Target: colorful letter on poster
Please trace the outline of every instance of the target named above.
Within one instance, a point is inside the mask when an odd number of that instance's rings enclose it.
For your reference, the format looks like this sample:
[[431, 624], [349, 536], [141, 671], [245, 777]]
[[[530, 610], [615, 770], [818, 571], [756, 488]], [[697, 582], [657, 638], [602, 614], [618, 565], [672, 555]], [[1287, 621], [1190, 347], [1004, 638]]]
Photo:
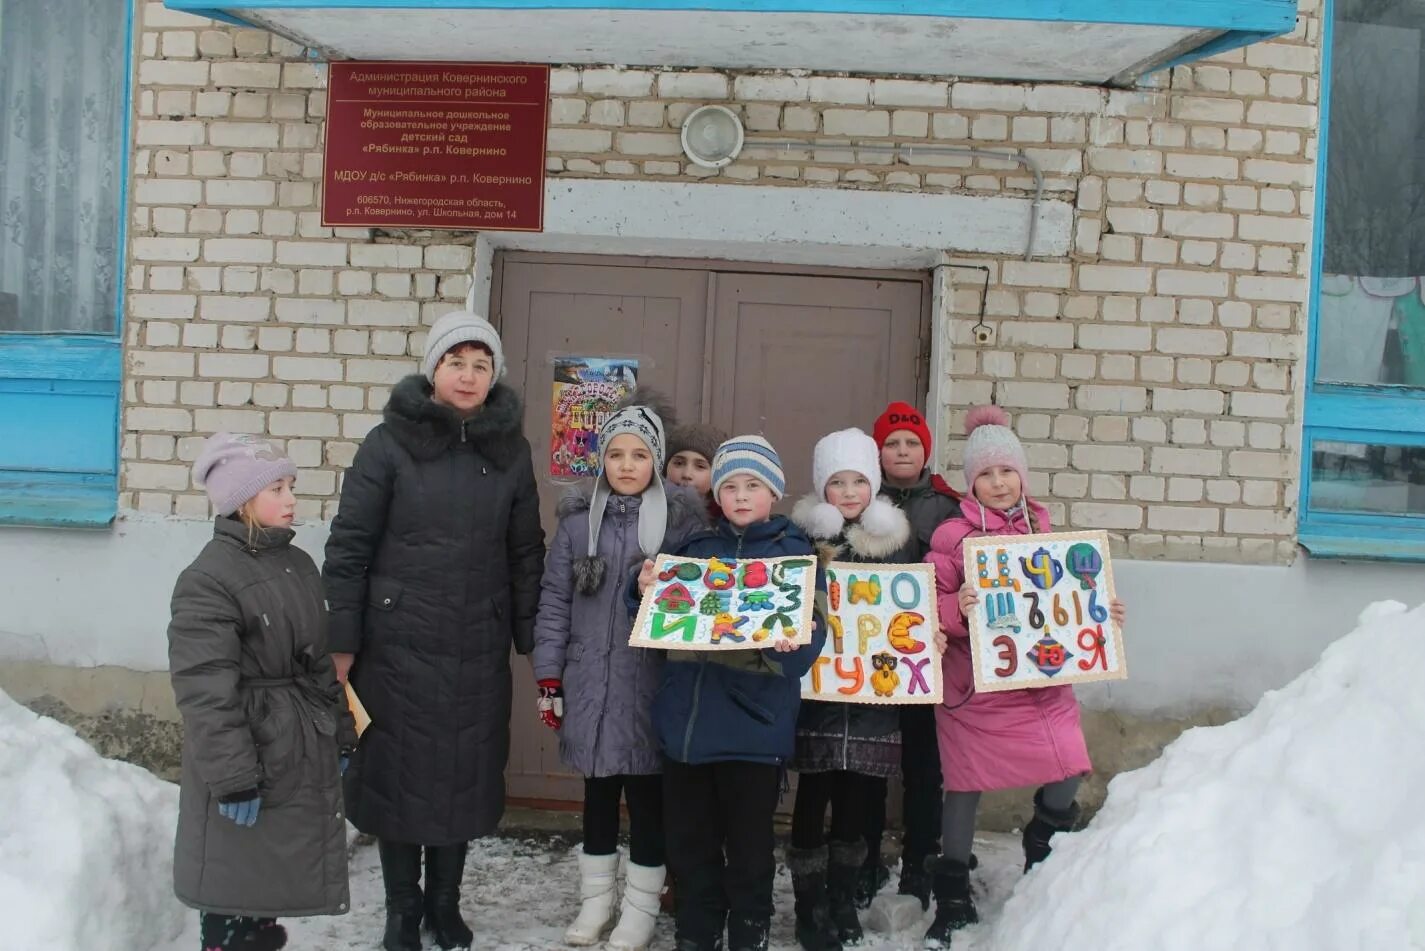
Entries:
[[922, 563], [898, 565], [833, 562], [826, 568], [830, 632], [822, 652], [801, 682], [802, 698], [838, 702], [890, 704], [940, 704], [943, 696], [941, 657], [934, 647], [934, 634], [938, 629], [934, 567]]
[[644, 593], [629, 645], [667, 649], [759, 649], [771, 647], [776, 639], [788, 639], [799, 645], [812, 642], [816, 562], [814, 556], [731, 560], [684, 558], [661, 554], [655, 560], [656, 580]]
[[974, 538], [964, 542], [965, 576], [977, 589], [981, 600], [969, 619], [975, 686], [980, 691], [1019, 689], [1127, 678], [1127, 671], [1121, 633], [1108, 615], [1114, 590], [1107, 535], [1103, 531]]
[[556, 356], [553, 361], [553, 387], [550, 474], [555, 477], [591, 477], [597, 475], [599, 463], [598, 431], [619, 401], [637, 386], [638, 363], [637, 359], [572, 356]]

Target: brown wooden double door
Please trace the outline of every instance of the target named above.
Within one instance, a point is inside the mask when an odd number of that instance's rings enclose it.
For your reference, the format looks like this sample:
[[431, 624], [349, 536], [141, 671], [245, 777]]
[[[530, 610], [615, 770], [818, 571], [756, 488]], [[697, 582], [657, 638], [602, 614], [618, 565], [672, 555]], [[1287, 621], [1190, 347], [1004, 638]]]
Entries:
[[[550, 464], [553, 375], [556, 358], [572, 356], [637, 358], [639, 385], [654, 387], [671, 397], [681, 420], [711, 422], [730, 434], [761, 433], [777, 448], [786, 469], [789, 497], [783, 508], [811, 488], [811, 454], [817, 438], [836, 429], [855, 425], [867, 430], [888, 401], [900, 399], [920, 406], [927, 389], [928, 348], [928, 279], [916, 274], [766, 270], [730, 263], [562, 256], [506, 252], [496, 259], [493, 300], [508, 363], [507, 382], [524, 396], [526, 432], [532, 445], [546, 531], [552, 534], [558, 498], [574, 480], [552, 477]], [[541, 725], [534, 711], [535, 690], [525, 663], [517, 663], [508, 782], [511, 797], [540, 800], [581, 800], [583, 781], [562, 771], [556, 735]]]

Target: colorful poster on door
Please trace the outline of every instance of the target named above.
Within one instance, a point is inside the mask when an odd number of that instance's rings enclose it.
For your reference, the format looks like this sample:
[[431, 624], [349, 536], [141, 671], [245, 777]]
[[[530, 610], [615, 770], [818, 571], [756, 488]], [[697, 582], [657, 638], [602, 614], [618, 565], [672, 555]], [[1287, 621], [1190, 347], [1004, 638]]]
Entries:
[[631, 646], [670, 649], [705, 650], [763, 649], [771, 647], [778, 638], [802, 645], [812, 642], [817, 560], [812, 556], [729, 560], [684, 558], [660, 554], [655, 560], [656, 581], [645, 590], [629, 642]]
[[980, 692], [1019, 689], [1127, 678], [1127, 669], [1121, 633], [1108, 615], [1114, 588], [1107, 534], [1101, 531], [973, 538], [964, 542], [965, 576], [978, 590], [980, 602], [968, 618], [975, 686]]
[[639, 362], [633, 358], [560, 355], [553, 358], [553, 380], [551, 444], [549, 474], [559, 479], [597, 476], [599, 466], [598, 431], [621, 399], [636, 388]]
[[942, 659], [933, 642], [938, 625], [934, 568], [928, 564], [862, 564], [833, 562], [826, 569], [830, 626], [824, 649], [802, 681], [802, 698], [834, 702], [889, 704], [934, 704], [943, 701]]

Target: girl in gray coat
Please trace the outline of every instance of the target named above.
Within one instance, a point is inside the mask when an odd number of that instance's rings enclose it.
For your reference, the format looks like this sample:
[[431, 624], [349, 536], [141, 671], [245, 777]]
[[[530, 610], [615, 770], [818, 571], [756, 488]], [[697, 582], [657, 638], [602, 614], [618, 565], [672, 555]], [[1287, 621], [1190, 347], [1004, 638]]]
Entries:
[[672, 550], [706, 523], [701, 499], [693, 489], [663, 485], [666, 407], [660, 414], [645, 393], [635, 395], [606, 421], [599, 432], [600, 473], [590, 498], [576, 491], [560, 503], [560, 522], [548, 557], [534, 635], [533, 668], [540, 689], [539, 710], [544, 722], [559, 731], [562, 762], [585, 777], [584, 840], [579, 859], [582, 904], [578, 916], [564, 933], [571, 945], [591, 945], [601, 940], [613, 924], [620, 795], [627, 799], [630, 822], [630, 858], [619, 921], [608, 940], [615, 951], [639, 951], [651, 941], [665, 878], [660, 754], [650, 720], [650, 706], [659, 682], [663, 653], [628, 646], [632, 624], [623, 596], [630, 571], [659, 552]]
[[184, 727], [182, 777], [174, 865], [177, 898], [201, 912], [202, 951], [273, 951], [286, 945], [286, 933], [276, 917], [342, 914], [349, 908], [346, 841], [339, 774], [357, 737], [326, 646], [326, 613], [320, 576], [310, 556], [292, 544], [294, 464], [262, 439], [220, 433], [208, 438], [193, 470], [217, 512], [212, 539], [176, 582], [168, 631], [171, 680]]

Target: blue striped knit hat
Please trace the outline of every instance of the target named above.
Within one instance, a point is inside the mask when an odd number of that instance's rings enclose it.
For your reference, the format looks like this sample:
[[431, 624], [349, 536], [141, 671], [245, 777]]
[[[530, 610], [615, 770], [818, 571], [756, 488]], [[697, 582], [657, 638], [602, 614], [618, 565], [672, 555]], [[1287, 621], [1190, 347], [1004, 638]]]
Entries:
[[742, 474], [754, 476], [767, 484], [777, 499], [781, 499], [785, 493], [785, 476], [779, 456], [768, 441], [757, 435], [733, 436], [719, 447], [713, 460], [712, 489], [715, 498], [722, 484], [732, 476]]

